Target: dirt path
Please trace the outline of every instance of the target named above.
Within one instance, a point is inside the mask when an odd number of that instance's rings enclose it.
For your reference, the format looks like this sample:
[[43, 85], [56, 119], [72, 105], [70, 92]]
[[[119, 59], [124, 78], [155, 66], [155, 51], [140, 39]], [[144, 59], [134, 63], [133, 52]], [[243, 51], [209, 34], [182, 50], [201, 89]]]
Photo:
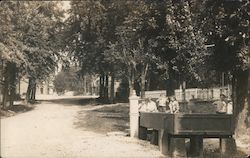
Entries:
[[81, 128], [81, 129], [75, 127], [74, 122], [80, 121], [76, 117], [78, 112], [86, 110], [86, 112], [94, 107], [88, 106], [66, 106], [62, 104], [58, 104], [49, 102], [44, 102], [36, 106], [34, 110], [12, 117], [1, 119], [1, 156], [8, 158], [14, 157], [33, 158], [45, 157], [58, 158], [66, 158], [73, 157], [71, 158], [90, 157], [162, 157], [157, 147], [141, 141], [122, 136], [121, 137], [95, 133], [86, 129]]

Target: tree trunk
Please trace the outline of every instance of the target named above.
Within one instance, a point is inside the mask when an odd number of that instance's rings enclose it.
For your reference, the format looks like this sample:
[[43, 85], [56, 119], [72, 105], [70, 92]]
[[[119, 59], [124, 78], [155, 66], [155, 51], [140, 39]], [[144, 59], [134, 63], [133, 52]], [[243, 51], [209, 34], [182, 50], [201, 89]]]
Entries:
[[129, 74], [131, 75], [128, 76], [129, 90], [129, 95], [127, 96], [132, 96], [133, 95], [134, 87], [134, 74], [135, 76], [134, 71], [132, 66], [129, 70]]
[[141, 98], [145, 98], [145, 87], [146, 77], [143, 73], [141, 76]]
[[171, 67], [173, 66], [168, 66], [168, 67], [167, 71], [166, 69], [167, 73], [166, 88], [166, 92], [167, 96], [171, 96], [175, 94], [174, 91], [175, 87], [174, 86], [172, 77], [173, 73]]
[[31, 78], [29, 78], [28, 83], [28, 87], [27, 88], [25, 100], [26, 104], [29, 102], [30, 98], [30, 96], [32, 88], [32, 83], [30, 82], [32, 82]]
[[104, 98], [104, 74], [102, 73], [99, 80], [100, 80], [99, 83], [100, 83], [99, 88], [99, 96], [101, 100]]
[[145, 93], [146, 79], [148, 68], [148, 64], [144, 65], [146, 66], [143, 66], [141, 74], [141, 98], [145, 98]]
[[3, 105], [3, 101], [4, 91], [4, 84], [5, 86], [4, 81], [4, 60], [3, 62], [2, 58], [0, 58], [1, 65], [0, 70], [0, 105]]
[[2, 108], [5, 109], [7, 105], [7, 100], [9, 92], [9, 75], [8, 77], [7, 73], [5, 73], [4, 82], [3, 88], [2, 92], [3, 90], [2, 95], [3, 95]]
[[9, 77], [10, 83], [9, 81], [10, 93], [10, 106], [13, 106], [15, 98], [16, 92], [16, 64], [14, 63], [10, 63], [9, 73], [10, 79]]
[[14, 102], [15, 93], [16, 87], [16, 67], [15, 63], [7, 62], [5, 71], [4, 75], [4, 79], [3, 94], [3, 108], [7, 108], [7, 102], [9, 102], [9, 105], [12, 106]]
[[105, 83], [104, 88], [105, 86], [104, 91], [104, 101], [107, 102], [109, 101], [109, 89], [108, 91], [109, 87], [109, 76], [107, 73], [105, 76]]
[[115, 82], [115, 77], [113, 71], [111, 74], [111, 83], [110, 96], [110, 102], [113, 103], [114, 103], [114, 99], [115, 95], [114, 92], [115, 94], [114, 90]]
[[86, 79], [86, 75], [84, 73], [83, 80], [83, 92], [85, 96], [87, 93]]
[[250, 127], [250, 104], [249, 100], [250, 92], [249, 94], [250, 88], [250, 74], [249, 70], [244, 70], [246, 71], [239, 71], [234, 74], [233, 79], [233, 96], [234, 114], [235, 122], [234, 120], [235, 127], [234, 125], [235, 129], [236, 136], [247, 134], [247, 128]]
[[32, 88], [31, 101], [31, 102], [35, 102], [36, 96], [35, 98], [36, 94], [36, 83], [33, 83]]
[[90, 95], [94, 94], [93, 93], [93, 90], [92, 92], [93, 88], [92, 83], [93, 79], [92, 81], [92, 75], [88, 76], [90, 77], [89, 87]]
[[26, 103], [34, 101], [35, 97], [36, 90], [36, 86], [35, 79], [33, 78], [29, 78], [28, 86], [26, 94]]
[[186, 81], [183, 81], [181, 86], [182, 96], [182, 101], [186, 101], [186, 92], [185, 94], [186, 88]]
[[151, 78], [149, 76], [148, 79], [146, 83], [146, 91], [149, 91], [150, 89], [150, 84]]

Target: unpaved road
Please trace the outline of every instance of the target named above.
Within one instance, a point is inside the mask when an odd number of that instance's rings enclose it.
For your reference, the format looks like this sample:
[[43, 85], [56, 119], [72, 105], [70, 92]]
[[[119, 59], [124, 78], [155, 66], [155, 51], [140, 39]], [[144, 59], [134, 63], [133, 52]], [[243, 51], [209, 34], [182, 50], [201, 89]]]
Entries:
[[78, 121], [76, 116], [79, 111], [86, 110], [86, 114], [90, 109], [102, 107], [80, 106], [72, 105], [72, 106], [47, 102], [43, 102], [42, 104], [38, 104], [34, 110], [8, 118], [1, 119], [1, 156], [4, 158], [14, 158], [18, 157], [29, 158], [37, 158], [41, 157], [52, 158], [72, 158], [95, 157], [162, 157], [157, 147], [144, 142], [127, 137], [121, 136], [109, 136], [92, 132], [85, 128], [75, 128], [74, 122]]

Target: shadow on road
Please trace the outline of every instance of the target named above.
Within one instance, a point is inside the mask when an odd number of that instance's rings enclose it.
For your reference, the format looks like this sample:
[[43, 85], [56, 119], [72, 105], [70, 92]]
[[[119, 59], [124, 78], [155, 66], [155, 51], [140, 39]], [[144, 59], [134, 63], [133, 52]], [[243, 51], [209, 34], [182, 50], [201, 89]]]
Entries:
[[2, 118], [14, 116], [18, 114], [30, 111], [34, 109], [35, 108], [31, 106], [27, 106], [22, 104], [16, 104], [18, 105], [14, 105], [10, 107], [9, 108], [4, 110], [2, 109], [0, 109], [0, 117]]
[[75, 105], [79, 106], [92, 105], [98, 105], [97, 99], [95, 98], [58, 98], [54, 99], [49, 99], [37, 100], [40, 101], [44, 101], [51, 102], [56, 104], [69, 105]]
[[119, 131], [122, 132], [126, 132], [126, 131], [129, 127], [128, 128], [129, 118], [129, 107], [127, 103], [118, 103], [111, 106], [109, 106], [101, 107], [97, 109], [90, 110], [87, 112], [83, 110], [78, 112], [77, 119], [78, 117], [78, 121], [74, 122], [75, 127], [78, 128], [88, 129], [93, 132], [105, 134], [109, 132]]

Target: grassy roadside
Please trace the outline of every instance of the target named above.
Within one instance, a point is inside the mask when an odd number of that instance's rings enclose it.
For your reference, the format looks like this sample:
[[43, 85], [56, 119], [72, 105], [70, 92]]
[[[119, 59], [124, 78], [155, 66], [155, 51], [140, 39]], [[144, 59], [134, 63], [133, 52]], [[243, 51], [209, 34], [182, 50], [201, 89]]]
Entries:
[[75, 122], [76, 127], [81, 128], [83, 127], [89, 130], [93, 131], [97, 133], [107, 134], [109, 132], [119, 131], [120, 132], [126, 132], [126, 131], [129, 127], [129, 107], [127, 103], [121, 103], [117, 104], [109, 105], [105, 106], [105, 105], [99, 108], [93, 109], [95, 110], [90, 110], [87, 112], [84, 110], [80, 111], [77, 116], [78, 120], [79, 121]]
[[[86, 130], [86, 129], [97, 133], [106, 134], [110, 132], [115, 132], [117, 131], [122, 132], [126, 132], [129, 127], [129, 106], [130, 105], [122, 103], [124, 104], [102, 105], [100, 108], [98, 107], [92, 110], [88, 110], [87, 113], [84, 109], [79, 112], [77, 116], [78, 120], [75, 124], [77, 128], [82, 128], [80, 129]], [[217, 139], [205, 139], [204, 142], [204, 156], [210, 158], [220, 157], [219, 150], [219, 140]], [[238, 158], [243, 158], [250, 154], [250, 149], [246, 148], [238, 147], [237, 153], [235, 157]]]
[[34, 106], [30, 106], [22, 104], [14, 104], [13, 106], [8, 108], [9, 109], [0, 109], [0, 114], [1, 118], [4, 118], [14, 116], [18, 114], [26, 112], [34, 109]]

